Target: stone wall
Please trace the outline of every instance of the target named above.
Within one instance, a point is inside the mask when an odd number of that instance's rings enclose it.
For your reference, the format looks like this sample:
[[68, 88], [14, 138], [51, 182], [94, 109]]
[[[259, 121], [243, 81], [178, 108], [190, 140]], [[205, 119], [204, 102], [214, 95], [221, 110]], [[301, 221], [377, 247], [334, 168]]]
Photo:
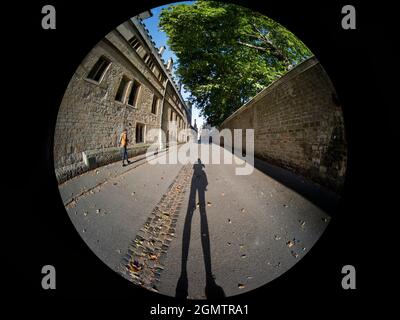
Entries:
[[[158, 142], [160, 149], [167, 146], [159, 130], [167, 131], [170, 123], [169, 114], [177, 115], [181, 125], [178, 132], [187, 127], [188, 119], [188, 112], [185, 104], [171, 76], [171, 72], [166, 67], [143, 25], [137, 20], [133, 19], [125, 22], [105, 36], [89, 53], [77, 68], [65, 92], [58, 114], [54, 137], [54, 165], [58, 182], [60, 183], [93, 168], [88, 163], [87, 155], [91, 154], [91, 163], [98, 165], [103, 165], [120, 159], [118, 148], [118, 140], [123, 128], [127, 129], [130, 142], [128, 152], [130, 156], [145, 152], [145, 146]], [[110, 62], [102, 77], [96, 81], [89, 79], [88, 75], [101, 56]], [[116, 101], [116, 95], [123, 77], [129, 83], [122, 102]], [[127, 103], [132, 82], [139, 84], [137, 98], [133, 106]], [[144, 125], [144, 141], [136, 143], [136, 124]], [[155, 114], [151, 111], [154, 97], [158, 98]], [[141, 46], [134, 46], [130, 39], [136, 39]], [[186, 137], [181, 136], [180, 142], [186, 141]]]
[[255, 156], [300, 174], [339, 193], [343, 184], [345, 175], [347, 155], [342, 111], [333, 86], [328, 76], [314, 56], [294, 68], [278, 80], [265, 89], [238, 110], [222, 124], [220, 128], [239, 129], [254, 128], [255, 150]]
[[[54, 164], [58, 181], [60, 183], [86, 171], [92, 169], [84, 160], [84, 154], [90, 154], [97, 166], [106, 164], [121, 159], [118, 150], [118, 141], [123, 128], [127, 128], [128, 132], [129, 146], [128, 154], [131, 156], [144, 153], [149, 145], [156, 142], [160, 143], [161, 118], [164, 111], [169, 109], [180, 115], [181, 120], [187, 123], [187, 115], [184, 111], [184, 103], [181, 99], [168, 80], [168, 72], [163, 64], [158, 62], [161, 59], [153, 54], [154, 48], [149, 47], [149, 41], [141, 37], [139, 30], [132, 23], [128, 21], [113, 30], [92, 49], [75, 71], [65, 92], [58, 114], [54, 137]], [[95, 81], [88, 78], [89, 73], [101, 56], [111, 62], [100, 81]], [[123, 102], [116, 101], [116, 95], [123, 77], [129, 81]], [[134, 82], [140, 85], [134, 106], [128, 104], [128, 96], [130, 92], [130, 85]], [[138, 123], [144, 125], [144, 142], [136, 143], [136, 127]], [[133, 36], [142, 39], [142, 48], [139, 52], [130, 45], [128, 40]], [[145, 52], [152, 54], [152, 61], [156, 62], [151, 68], [141, 55]], [[155, 113], [152, 113], [153, 97], [159, 98]], [[168, 127], [168, 118], [164, 117], [166, 121], [162, 127]], [[170, 88], [169, 93], [165, 98], [166, 86]], [[164, 74], [163, 81], [155, 75]], [[168, 99], [172, 101], [167, 106], [163, 105]], [[171, 100], [174, 95], [175, 102]]]
[[[158, 116], [151, 113], [151, 105], [154, 91], [141, 82], [137, 103], [135, 108], [114, 100], [122, 76], [126, 76], [133, 80], [138, 78], [134, 71], [127, 68], [119, 59], [124, 59], [115, 50], [102, 40], [88, 55], [78, 67], [69, 84], [63, 98], [59, 111], [55, 130], [54, 143], [54, 160], [55, 168], [71, 165], [82, 160], [82, 152], [88, 150], [117, 147], [119, 135], [125, 126], [128, 130], [128, 135], [131, 141], [135, 141], [135, 127], [137, 122], [146, 124], [146, 132], [152, 128], [159, 128], [160, 120]], [[105, 56], [112, 62], [101, 83], [96, 83], [86, 78], [90, 69], [100, 56]], [[155, 138], [150, 136], [150, 140]]]

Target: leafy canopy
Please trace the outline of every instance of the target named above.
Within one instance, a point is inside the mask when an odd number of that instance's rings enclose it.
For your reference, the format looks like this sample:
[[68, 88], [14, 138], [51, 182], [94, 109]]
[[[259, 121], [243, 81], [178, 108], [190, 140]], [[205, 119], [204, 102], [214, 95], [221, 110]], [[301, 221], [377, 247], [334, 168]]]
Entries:
[[171, 5], [161, 11], [159, 26], [168, 35], [168, 44], [175, 53], [178, 59], [177, 75], [185, 86], [191, 93], [189, 100], [197, 106], [210, 125], [219, 125], [245, 102], [283, 74], [290, 68], [312, 55], [309, 49], [296, 37], [281, 25], [267, 17], [243, 7], [227, 3], [201, 0], [190, 4], [183, 4]]

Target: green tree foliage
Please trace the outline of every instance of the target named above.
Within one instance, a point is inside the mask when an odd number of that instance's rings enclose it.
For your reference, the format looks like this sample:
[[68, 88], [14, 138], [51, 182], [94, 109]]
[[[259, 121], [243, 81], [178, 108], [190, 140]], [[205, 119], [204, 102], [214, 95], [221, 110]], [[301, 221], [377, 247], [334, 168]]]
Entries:
[[185, 86], [191, 93], [190, 101], [197, 106], [210, 124], [218, 125], [244, 103], [283, 74], [291, 67], [311, 56], [310, 50], [297, 38], [290, 32], [272, 19], [243, 7], [226, 3], [200, 0], [191, 4], [182, 4], [172, 5], [162, 10], [160, 17], [159, 27], [168, 35], [168, 44], [175, 53], [178, 59], [177, 75]]

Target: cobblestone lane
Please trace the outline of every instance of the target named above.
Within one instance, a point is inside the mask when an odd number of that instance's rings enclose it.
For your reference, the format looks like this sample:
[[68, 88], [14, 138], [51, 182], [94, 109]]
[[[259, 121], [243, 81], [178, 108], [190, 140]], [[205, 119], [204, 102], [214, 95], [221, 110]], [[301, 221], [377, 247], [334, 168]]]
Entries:
[[164, 263], [170, 243], [176, 236], [176, 225], [182, 206], [184, 194], [188, 190], [193, 171], [192, 166], [189, 164], [182, 167], [177, 176], [167, 191], [153, 210], [143, 226], [132, 242], [121, 264], [121, 271], [122, 275], [130, 280], [134, 283], [153, 291], [158, 291], [157, 286], [164, 268]]

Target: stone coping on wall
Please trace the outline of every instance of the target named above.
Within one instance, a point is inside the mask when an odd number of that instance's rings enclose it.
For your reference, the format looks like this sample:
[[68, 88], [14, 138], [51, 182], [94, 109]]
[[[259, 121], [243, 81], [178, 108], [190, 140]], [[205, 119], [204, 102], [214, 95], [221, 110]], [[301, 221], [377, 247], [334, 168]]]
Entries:
[[300, 74], [319, 63], [319, 62], [314, 55], [296, 66], [283, 75], [278, 79], [270, 84], [238, 109], [227, 118], [223, 122], [220, 126], [220, 128], [224, 128], [227, 123], [239, 114], [246, 110], [258, 101], [264, 97], [278, 86], [286, 82], [290, 79]]

